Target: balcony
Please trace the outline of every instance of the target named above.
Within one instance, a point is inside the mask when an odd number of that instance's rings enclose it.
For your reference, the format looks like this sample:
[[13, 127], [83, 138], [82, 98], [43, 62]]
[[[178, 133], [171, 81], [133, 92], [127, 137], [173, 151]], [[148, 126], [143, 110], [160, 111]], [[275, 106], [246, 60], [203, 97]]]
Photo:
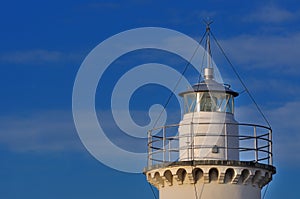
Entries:
[[[190, 162], [198, 162], [214, 164], [222, 163], [241, 164], [258, 164], [262, 166], [273, 166], [272, 141], [272, 129], [268, 127], [254, 124], [238, 123], [191, 123], [189, 124], [176, 124], [155, 128], [148, 131], [148, 167], [147, 169], [174, 164], [184, 164]], [[223, 152], [224, 154], [223, 158], [215, 159], [204, 158], [203, 156], [199, 157], [198, 153], [207, 150], [211, 151], [214, 153]], [[201, 128], [208, 125], [221, 127], [223, 133], [213, 132], [207, 133], [201, 132]], [[207, 139], [223, 139], [223, 146], [210, 145], [205, 142], [197, 142], [194, 140], [204, 140]], [[179, 136], [178, 132], [178, 128], [183, 126], [190, 129], [190, 133]], [[238, 160], [232, 160], [228, 154], [233, 151], [238, 154]], [[238, 135], [234, 135], [229, 131], [232, 129], [238, 129]], [[233, 144], [230, 140], [234, 140], [238, 143]], [[183, 139], [186, 144], [181, 144]], [[229, 125], [232, 128], [228, 128]], [[184, 155], [185, 159], [182, 158]]]

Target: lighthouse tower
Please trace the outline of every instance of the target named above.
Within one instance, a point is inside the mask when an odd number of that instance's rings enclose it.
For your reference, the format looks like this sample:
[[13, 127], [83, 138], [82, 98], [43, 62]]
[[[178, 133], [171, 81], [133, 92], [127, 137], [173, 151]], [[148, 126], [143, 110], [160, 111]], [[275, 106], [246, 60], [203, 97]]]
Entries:
[[239, 123], [235, 120], [234, 113], [234, 99], [238, 97], [238, 93], [232, 90], [229, 85], [225, 85], [215, 80], [214, 70], [211, 64], [211, 59], [209, 35], [209, 25], [207, 28], [207, 66], [203, 69], [204, 76], [203, 80], [195, 85], [190, 89], [179, 94], [183, 98], [184, 104], [184, 114], [179, 124], [173, 124], [153, 129], [148, 132], [148, 165], [144, 171], [148, 181], [159, 190], [159, 199], [199, 199], [261, 199], [261, 189], [272, 180], [272, 175], [276, 173], [276, 169], [272, 164], [272, 128], [256, 124], [244, 123]]

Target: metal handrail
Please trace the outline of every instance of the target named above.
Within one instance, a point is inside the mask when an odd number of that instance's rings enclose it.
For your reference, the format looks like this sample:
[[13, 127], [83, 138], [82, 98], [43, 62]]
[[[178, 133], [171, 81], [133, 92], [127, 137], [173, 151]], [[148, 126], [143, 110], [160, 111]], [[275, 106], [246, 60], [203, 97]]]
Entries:
[[[220, 146], [219, 149], [224, 149], [227, 154], [227, 150], [238, 150], [240, 158], [244, 152], [254, 152], [254, 155], [248, 155], [246, 162], [247, 161], [262, 163], [270, 165], [274, 164], [272, 159], [273, 155], [272, 150], [272, 128], [264, 126], [255, 124], [239, 123], [191, 123], [189, 124], [173, 124], [155, 128], [148, 131], [148, 166], [163, 163], [169, 163], [171, 160], [171, 156], [173, 153], [176, 159], [172, 161], [178, 161], [179, 155], [180, 150], [186, 149], [190, 149], [193, 154], [195, 149], [201, 149], [210, 148], [213, 146], [207, 146], [191, 143], [191, 145], [187, 145], [183, 147], [179, 147], [179, 143], [178, 143], [181, 138], [189, 138], [189, 137], [193, 140], [198, 137], [224, 137], [226, 143], [228, 138], [238, 138], [239, 142], [238, 148], [231, 147], [227, 146], [227, 142], [225, 147]], [[222, 125], [226, 128], [227, 125], [235, 125], [239, 127], [239, 135], [229, 135], [225, 128], [225, 134], [215, 133], [217, 134], [194, 133], [178, 136], [178, 129], [176, 129], [176, 135], [170, 134], [169, 129], [178, 128], [186, 125]], [[241, 128], [242, 127], [252, 128], [250, 135], [248, 130], [246, 135]], [[244, 143], [244, 141], [253, 142], [251, 147]], [[264, 132], [258, 132], [257, 129], [262, 129]], [[245, 161], [242, 157], [239, 161]], [[158, 158], [153, 156], [158, 155]], [[267, 162], [262, 162], [267, 160]], [[191, 155], [194, 157], [194, 154]]]

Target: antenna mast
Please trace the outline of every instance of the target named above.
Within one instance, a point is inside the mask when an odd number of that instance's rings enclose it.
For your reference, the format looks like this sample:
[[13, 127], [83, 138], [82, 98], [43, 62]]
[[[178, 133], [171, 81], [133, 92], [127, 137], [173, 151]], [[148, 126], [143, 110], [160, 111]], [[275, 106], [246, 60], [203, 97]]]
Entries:
[[211, 24], [214, 22], [210, 20], [206, 21], [205, 20], [206, 25], [206, 29], [207, 35], [206, 40], [207, 50], [206, 48], [207, 54], [207, 66], [208, 68], [212, 68], [211, 61], [211, 53], [210, 38], [210, 24]]
[[204, 69], [204, 79], [208, 80], [209, 79], [214, 79], [214, 73], [211, 58], [212, 55], [211, 54], [210, 37], [210, 24], [214, 23], [213, 22], [212, 20], [205, 20], [204, 22], [206, 25], [206, 31], [207, 35], [206, 40], [206, 45], [207, 61], [207, 65]]

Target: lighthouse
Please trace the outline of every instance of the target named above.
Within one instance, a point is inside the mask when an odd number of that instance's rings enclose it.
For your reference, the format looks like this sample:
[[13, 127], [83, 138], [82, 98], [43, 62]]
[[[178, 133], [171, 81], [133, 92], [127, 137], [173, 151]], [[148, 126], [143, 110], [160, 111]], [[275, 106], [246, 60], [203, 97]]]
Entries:
[[261, 189], [272, 180], [272, 176], [276, 173], [276, 169], [273, 165], [272, 155], [272, 130], [270, 127], [251, 123], [239, 123], [235, 118], [235, 100], [238, 100], [239, 93], [231, 89], [230, 85], [224, 84], [216, 80], [214, 68], [211, 63], [210, 36], [209, 24], [206, 29], [206, 47], [207, 59], [205, 68], [203, 70], [203, 79], [189, 89], [180, 93], [184, 105], [184, 109], [181, 121], [177, 124], [172, 124], [152, 129], [148, 131], [148, 165], [144, 170], [147, 180], [159, 190], [159, 199], [183, 199], [261, 199]]

